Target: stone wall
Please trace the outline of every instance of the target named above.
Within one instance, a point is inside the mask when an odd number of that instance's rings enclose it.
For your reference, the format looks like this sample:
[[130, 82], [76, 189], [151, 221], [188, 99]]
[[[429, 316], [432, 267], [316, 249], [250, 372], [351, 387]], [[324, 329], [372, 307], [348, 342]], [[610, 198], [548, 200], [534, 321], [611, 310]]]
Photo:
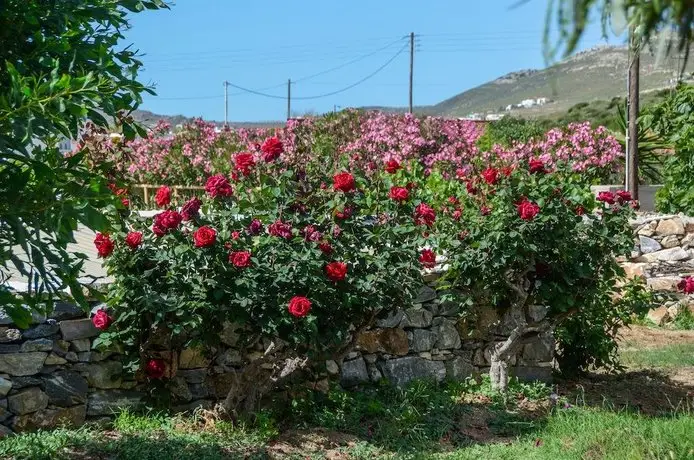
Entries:
[[678, 292], [677, 285], [684, 276], [694, 276], [694, 218], [681, 215], [665, 215], [645, 214], [632, 221], [632, 226], [635, 232], [635, 247], [631, 258], [622, 264], [629, 277], [641, 277], [651, 289], [667, 294], [668, 299], [660, 307], [649, 312], [648, 317], [658, 325], [662, 325], [673, 319], [682, 307], [694, 311], [694, 298]]
[[[5, 316], [0, 316], [0, 435], [61, 425], [78, 426], [87, 420], [108, 417], [121, 408], [137, 406], [145, 402], [146, 385], [125, 375], [121, 356], [92, 349], [93, 340], [99, 332], [80, 308], [67, 303], [57, 303], [54, 311], [47, 317], [35, 315], [30, 329], [20, 330]], [[310, 383], [315, 388], [327, 389], [330, 379], [338, 380], [345, 388], [384, 378], [399, 386], [417, 378], [462, 379], [488, 370], [490, 347], [503, 338], [509, 327], [505, 318], [499, 318], [493, 309], [479, 311], [475, 318], [460, 320], [456, 304], [440, 302], [432, 288], [422, 288], [415, 305], [408, 309], [399, 309], [378, 320], [372, 329], [364, 331], [358, 338], [355, 349], [341, 362], [330, 361], [320, 364]], [[261, 356], [267, 344], [259, 343], [250, 348], [238, 349], [234, 326], [227, 324], [221, 338], [222, 346], [215, 350], [185, 349], [179, 355], [161, 354], [172, 362], [175, 373], [168, 382], [175, 411], [212, 406], [216, 400], [224, 398], [231, 386], [234, 370]], [[515, 363], [514, 374], [524, 379], [550, 380], [551, 376], [554, 342], [549, 334], [525, 346]], [[542, 308], [532, 314], [543, 316]], [[101, 307], [97, 303], [92, 311]]]

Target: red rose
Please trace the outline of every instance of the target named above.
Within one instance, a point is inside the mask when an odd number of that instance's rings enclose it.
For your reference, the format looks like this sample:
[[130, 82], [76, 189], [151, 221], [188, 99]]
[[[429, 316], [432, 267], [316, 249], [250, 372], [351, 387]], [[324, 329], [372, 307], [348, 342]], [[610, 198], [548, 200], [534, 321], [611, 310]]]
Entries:
[[482, 206], [480, 209], [480, 213], [484, 216], [486, 216], [490, 214], [491, 212], [491, 208], [487, 206]]
[[248, 229], [248, 233], [252, 235], [257, 235], [262, 231], [263, 227], [263, 225], [261, 221], [257, 219], [253, 219], [253, 221], [249, 224]]
[[462, 214], [461, 210], [457, 209], [452, 213], [452, 218], [456, 221], [457, 221], [461, 218]]
[[240, 232], [238, 231], [233, 231], [231, 234], [232, 241], [233, 240], [238, 240], [240, 237]]
[[677, 286], [679, 290], [683, 291], [686, 294], [694, 294], [694, 277], [690, 276], [687, 276], [680, 281]]
[[432, 250], [428, 249], [424, 249], [421, 253], [419, 258], [419, 262], [421, 263], [423, 267], [428, 268], [434, 268], [436, 264], [436, 255]]
[[402, 187], [392, 187], [390, 190], [389, 197], [394, 200], [399, 202], [403, 202], [408, 200], [409, 196], [409, 192], [406, 188]]
[[468, 194], [473, 195], [477, 194], [477, 189], [473, 181], [467, 181], [466, 184], [466, 189], [468, 193]]
[[113, 318], [109, 316], [105, 310], [99, 309], [94, 315], [91, 320], [93, 325], [98, 329], [102, 331], [106, 331], [113, 321]]
[[217, 232], [212, 228], [208, 226], [202, 226], [196, 230], [193, 234], [194, 246], [200, 248], [213, 246], [216, 240], [216, 236]]
[[323, 241], [318, 244], [319, 249], [324, 253], [324, 254], [329, 255], [333, 252], [333, 249], [330, 243], [326, 241]]
[[350, 173], [346, 172], [342, 172], [337, 174], [333, 176], [333, 186], [335, 191], [349, 192], [355, 190], [356, 187], [354, 177]]
[[313, 225], [307, 225], [302, 231], [302, 233], [306, 241], [316, 242], [320, 240], [322, 237], [322, 233], [317, 230]]
[[235, 169], [241, 172], [245, 176], [250, 174], [252, 167], [256, 164], [252, 153], [245, 152], [234, 155], [234, 161]]
[[125, 242], [130, 248], [135, 249], [142, 243], [143, 236], [143, 232], [129, 232], [125, 238]]
[[180, 213], [172, 210], [166, 210], [154, 216], [153, 232], [158, 236], [162, 236], [167, 233], [175, 229], [179, 226], [182, 221], [182, 217]]
[[213, 198], [218, 197], [227, 197], [232, 195], [233, 191], [231, 186], [227, 178], [220, 174], [208, 178], [205, 187], [205, 189], [209, 196]]
[[127, 198], [121, 198], [121, 202], [124, 207], [129, 207], [130, 203], [129, 199]]
[[578, 216], [581, 216], [585, 214], [585, 208], [582, 206], [580, 205], [576, 207], [575, 212]]
[[296, 317], [303, 317], [307, 315], [311, 309], [312, 304], [308, 298], [301, 296], [294, 296], [290, 301], [288, 305], [288, 309], [289, 313]]
[[620, 203], [633, 201], [632, 200], [632, 196], [630, 192], [625, 190], [620, 190], [616, 192], [616, 198]]
[[530, 173], [546, 173], [545, 166], [544, 162], [538, 159], [531, 159], [529, 162], [529, 169]]
[[465, 169], [461, 168], [457, 168], [459, 169], [456, 169], [456, 177], [458, 180], [462, 180], [466, 177], [467, 173]]
[[328, 278], [332, 281], [336, 282], [344, 280], [347, 273], [348, 267], [346, 263], [342, 262], [331, 262], [325, 267], [325, 271]]
[[152, 379], [161, 379], [165, 374], [166, 370], [166, 366], [165, 362], [161, 359], [150, 359], [147, 363], [145, 367], [145, 372], [148, 377]]
[[514, 169], [512, 166], [505, 166], [507, 167], [503, 167], [501, 171], [504, 176], [506, 177], [510, 177]]
[[599, 193], [596, 200], [604, 202], [608, 204], [614, 204], [615, 202], [615, 196], [612, 192], [606, 191], [599, 192]]
[[170, 188], [166, 186], [161, 186], [157, 191], [155, 197], [155, 201], [158, 207], [162, 208], [168, 206], [171, 201], [171, 192]]
[[104, 258], [108, 257], [114, 251], [115, 244], [110, 238], [108, 234], [97, 233], [94, 240], [94, 244], [97, 250], [98, 256]]
[[415, 210], [415, 223], [418, 225], [425, 225], [431, 227], [434, 223], [436, 218], [435, 211], [431, 207], [424, 203], [420, 203]]
[[385, 171], [390, 174], [394, 174], [399, 170], [401, 166], [399, 162], [398, 161], [394, 159], [389, 159], [385, 164]]
[[270, 235], [280, 237], [286, 239], [292, 239], [292, 231], [291, 224], [282, 222], [281, 220], [278, 220], [272, 224], [268, 226], [268, 231]]
[[639, 210], [640, 209], [640, 205], [639, 201], [633, 200], [630, 203], [630, 207], [635, 210]]
[[284, 150], [282, 142], [276, 137], [270, 137], [264, 141], [261, 147], [263, 154], [263, 160], [268, 163], [275, 161], [282, 154]]
[[186, 202], [181, 209], [181, 215], [183, 221], [188, 221], [192, 220], [197, 217], [202, 203], [196, 196]]
[[457, 198], [453, 196], [449, 196], [447, 200], [449, 204], [454, 205], [458, 204], [459, 201], [458, 198]]
[[229, 260], [235, 267], [240, 268], [245, 268], [251, 266], [251, 252], [245, 251], [238, 251], [232, 252], [229, 256]]
[[482, 172], [482, 176], [486, 183], [490, 185], [492, 185], [496, 184], [498, 180], [498, 176], [499, 172], [496, 168], [491, 168], [491, 167], [486, 169]]
[[342, 211], [337, 211], [335, 215], [336, 217], [337, 218], [341, 220], [345, 220], [352, 216], [353, 212], [353, 208], [348, 206], [349, 207], [345, 207]]
[[333, 230], [332, 228], [332, 233], [335, 238], [337, 238], [341, 235], [342, 231], [341, 227], [338, 225], [334, 225]]
[[521, 219], [528, 221], [532, 220], [540, 211], [540, 207], [536, 204], [526, 199], [522, 200], [517, 206], [518, 213]]

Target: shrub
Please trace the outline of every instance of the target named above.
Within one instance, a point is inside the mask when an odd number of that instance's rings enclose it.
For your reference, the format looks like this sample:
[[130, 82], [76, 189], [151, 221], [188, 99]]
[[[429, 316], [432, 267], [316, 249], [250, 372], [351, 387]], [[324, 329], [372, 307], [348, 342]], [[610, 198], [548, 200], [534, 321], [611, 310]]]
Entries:
[[492, 349], [490, 374], [494, 388], [506, 389], [509, 362], [520, 350], [526, 340], [554, 329], [569, 318], [578, 315], [585, 318], [598, 312], [605, 318], [612, 306], [608, 300], [617, 293], [617, 284], [624, 273], [614, 258], [629, 254], [633, 244], [628, 218], [632, 215], [627, 192], [601, 194], [596, 202], [585, 182], [573, 172], [562, 169], [550, 171], [549, 167], [536, 160], [503, 170], [488, 168], [453, 188], [450, 193], [459, 200], [453, 205], [458, 213], [448, 211], [440, 224], [447, 235], [458, 235], [456, 240], [441, 239], [441, 246], [447, 248], [450, 268], [443, 279], [443, 288], [451, 288], [461, 291], [469, 305], [489, 305], [495, 307], [511, 331], [509, 338]]
[[418, 247], [424, 242], [412, 216], [420, 201], [414, 189], [404, 201], [389, 198], [390, 188], [408, 183], [405, 171], [394, 174], [365, 174], [338, 169], [333, 177], [325, 177], [311, 170], [292, 170], [280, 161], [268, 163], [256, 154], [235, 163], [239, 179], [230, 184], [222, 174], [208, 178], [206, 189], [208, 196], [198, 201], [191, 200], [180, 210], [167, 208], [150, 220], [131, 214], [124, 220], [122, 230], [110, 236], [116, 243], [105, 263], [114, 280], [107, 300], [116, 320], [98, 339], [103, 347], [121, 343], [131, 358], [130, 369], [153, 378], [171, 376], [175, 371], [168, 361], [167, 349], [177, 350], [195, 343], [215, 345], [224, 327], [233, 323], [240, 338], [240, 346], [251, 346], [265, 339], [274, 342], [262, 358], [245, 366], [225, 404], [229, 411], [253, 409], [258, 396], [296, 368], [302, 368], [309, 360], [339, 355], [359, 330], [369, 324], [382, 309], [408, 304], [421, 283]]

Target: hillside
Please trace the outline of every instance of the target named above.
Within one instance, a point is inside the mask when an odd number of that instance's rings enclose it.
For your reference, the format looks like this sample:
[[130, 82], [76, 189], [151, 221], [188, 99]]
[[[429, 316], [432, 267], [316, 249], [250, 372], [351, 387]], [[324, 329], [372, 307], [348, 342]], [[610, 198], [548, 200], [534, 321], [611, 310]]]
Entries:
[[[137, 110], [133, 112], [133, 118], [138, 122], [146, 126], [154, 126], [158, 121], [163, 120], [174, 126], [191, 122], [194, 118], [181, 115], [164, 115], [158, 114], [145, 110]], [[229, 126], [236, 128], [264, 128], [282, 126], [285, 121], [268, 121], [266, 122], [231, 122]], [[223, 122], [211, 120], [208, 120], [220, 127], [223, 126]]]

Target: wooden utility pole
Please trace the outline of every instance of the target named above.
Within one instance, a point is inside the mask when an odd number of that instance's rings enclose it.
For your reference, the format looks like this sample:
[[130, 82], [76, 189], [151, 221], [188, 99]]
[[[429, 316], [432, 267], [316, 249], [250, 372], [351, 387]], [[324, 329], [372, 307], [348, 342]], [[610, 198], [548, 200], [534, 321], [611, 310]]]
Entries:
[[229, 84], [228, 80], [223, 82], [224, 90], [224, 105], [225, 103], [224, 112], [224, 126], [228, 128], [228, 88]]
[[291, 79], [288, 79], [287, 94], [287, 119], [288, 121], [291, 117]]
[[414, 32], [411, 32], [410, 37], [410, 60], [409, 83], [409, 113], [413, 113], [413, 80], [414, 58], [414, 40], [415, 36]]
[[639, 106], [639, 90], [640, 46], [631, 28], [630, 33], [630, 56], [628, 82], [628, 122], [627, 145], [627, 174], [626, 181], [627, 189], [635, 200], [639, 200], [639, 195], [638, 190], [639, 186], [638, 163], [638, 128]]

